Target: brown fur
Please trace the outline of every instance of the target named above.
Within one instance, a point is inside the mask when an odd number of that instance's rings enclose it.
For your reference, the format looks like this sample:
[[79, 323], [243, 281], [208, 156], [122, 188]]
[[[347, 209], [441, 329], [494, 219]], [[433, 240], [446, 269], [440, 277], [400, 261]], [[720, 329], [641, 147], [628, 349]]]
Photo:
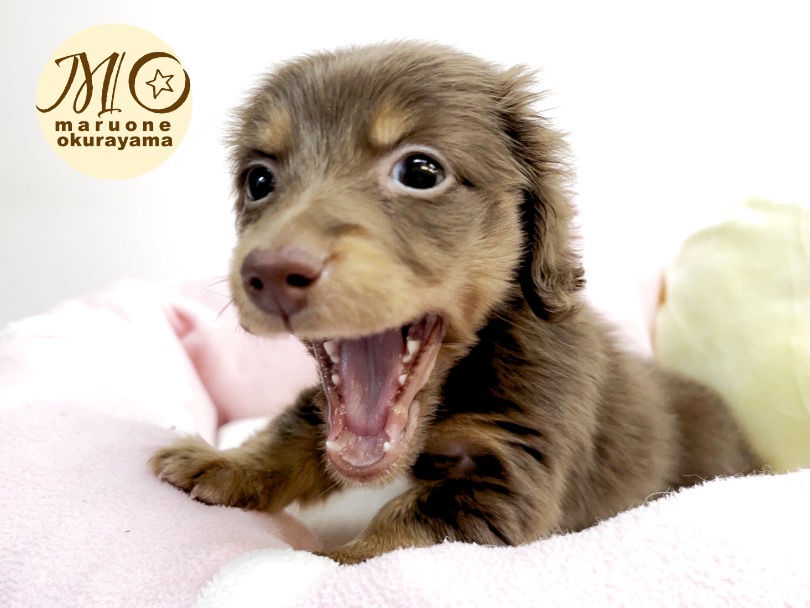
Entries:
[[[415, 486], [383, 507], [361, 537], [329, 555], [353, 563], [398, 547], [427, 545], [447, 539], [493, 544], [521, 544], [559, 531], [580, 529], [669, 490], [715, 476], [749, 472], [758, 466], [730, 413], [718, 397], [705, 388], [619, 350], [606, 327], [581, 299], [582, 269], [571, 239], [572, 206], [565, 189], [564, 145], [559, 134], [534, 113], [531, 77], [521, 68], [504, 71], [465, 54], [441, 46], [400, 43], [318, 54], [286, 64], [263, 81], [239, 114], [233, 140], [240, 239], [234, 253], [232, 292], [244, 326], [254, 333], [270, 334], [288, 329], [306, 341], [373, 334], [438, 310], [449, 327], [431, 377], [418, 395], [417, 425], [392, 473], [409, 470]], [[157, 475], [205, 502], [274, 512], [295, 500], [314, 501], [325, 497], [344, 478], [324, 461], [324, 391], [314, 388], [267, 429], [236, 449], [221, 453], [193, 437], [157, 452], [151, 463]], [[304, 309], [286, 321], [253, 306], [242, 287], [238, 268], [250, 251], [267, 246], [300, 246], [327, 256], [331, 280], [312, 289]], [[385, 173], [395, 149], [405, 142], [429, 146], [443, 155], [456, 181], [437, 197], [425, 199], [386, 189]], [[258, 157], [272, 157], [278, 168], [278, 184], [271, 203], [254, 206], [244, 197], [244, 169]]]

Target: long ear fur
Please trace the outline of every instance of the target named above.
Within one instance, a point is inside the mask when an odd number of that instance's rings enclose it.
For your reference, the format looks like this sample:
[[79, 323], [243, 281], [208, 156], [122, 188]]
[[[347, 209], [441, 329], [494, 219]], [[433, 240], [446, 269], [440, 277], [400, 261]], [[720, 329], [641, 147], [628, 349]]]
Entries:
[[537, 316], [545, 320], [560, 321], [574, 312], [580, 304], [579, 292], [584, 286], [584, 273], [578, 253], [574, 250], [571, 223], [575, 212], [564, 187], [568, 171], [563, 156], [567, 150], [561, 134], [548, 127], [531, 108], [540, 96], [530, 90], [533, 84], [532, 74], [521, 66], [505, 72], [502, 112], [504, 129], [510, 140], [513, 155], [525, 180], [521, 213], [526, 248], [519, 272], [518, 278], [524, 298]]

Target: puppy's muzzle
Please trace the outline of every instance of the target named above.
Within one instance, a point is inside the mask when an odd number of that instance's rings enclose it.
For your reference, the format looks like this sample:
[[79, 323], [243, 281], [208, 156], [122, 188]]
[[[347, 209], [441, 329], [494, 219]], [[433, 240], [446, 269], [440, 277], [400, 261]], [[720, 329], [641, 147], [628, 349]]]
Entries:
[[240, 271], [244, 289], [253, 304], [266, 313], [280, 316], [287, 325], [290, 318], [306, 306], [309, 292], [323, 274], [326, 264], [325, 260], [299, 247], [292, 246], [274, 250], [262, 249], [254, 249], [245, 257]]

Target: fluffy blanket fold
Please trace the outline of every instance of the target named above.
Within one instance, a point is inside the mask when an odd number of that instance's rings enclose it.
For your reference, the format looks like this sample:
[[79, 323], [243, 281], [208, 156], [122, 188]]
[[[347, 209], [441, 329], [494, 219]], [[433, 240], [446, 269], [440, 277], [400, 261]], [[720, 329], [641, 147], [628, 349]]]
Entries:
[[328, 559], [289, 550], [265, 549], [244, 555], [227, 564], [204, 590], [195, 608], [254, 607], [270, 605], [286, 608], [356, 607], [369, 608], [427, 607], [646, 606], [727, 606], [731, 607], [806, 606], [810, 603], [807, 551], [810, 533], [806, 515], [810, 497], [810, 469], [790, 474], [717, 480], [670, 495], [619, 515], [583, 532], [555, 537], [516, 548], [494, 548], [452, 542], [429, 548], [396, 551], [360, 565], [335, 567]]

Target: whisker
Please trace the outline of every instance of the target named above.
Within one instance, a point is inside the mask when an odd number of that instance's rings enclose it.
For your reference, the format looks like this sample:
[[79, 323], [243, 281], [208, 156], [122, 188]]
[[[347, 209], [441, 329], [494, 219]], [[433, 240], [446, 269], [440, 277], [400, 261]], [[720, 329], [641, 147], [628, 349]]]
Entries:
[[340, 485], [340, 481], [335, 481], [335, 482], [324, 490], [324, 491], [319, 494], [319, 498], [323, 498], [326, 494], [330, 492], [338, 486]]
[[234, 304], [234, 300], [229, 298], [229, 300], [221, 310], [220, 310], [215, 319], [218, 323], [221, 317], [228, 308], [229, 307]]
[[209, 293], [222, 297], [230, 298], [230, 294], [226, 293], [221, 293], [210, 288], [214, 285], [224, 281], [219, 281], [209, 284], [208, 286], [195, 282], [195, 286]]

